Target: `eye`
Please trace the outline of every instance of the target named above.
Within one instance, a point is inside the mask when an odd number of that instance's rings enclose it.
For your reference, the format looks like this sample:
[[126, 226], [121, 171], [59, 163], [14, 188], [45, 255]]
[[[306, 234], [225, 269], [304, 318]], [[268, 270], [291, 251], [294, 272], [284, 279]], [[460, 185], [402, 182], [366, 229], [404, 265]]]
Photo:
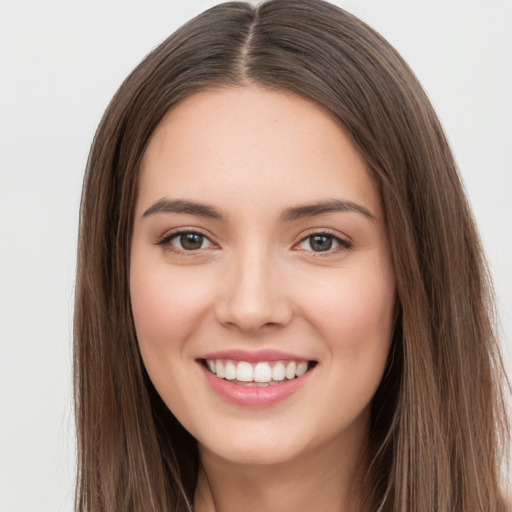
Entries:
[[297, 246], [299, 249], [312, 251], [317, 253], [330, 251], [333, 252], [340, 249], [351, 249], [351, 243], [329, 233], [315, 233], [304, 238]]
[[168, 235], [158, 242], [158, 245], [164, 246], [168, 249], [176, 251], [189, 252], [211, 247], [214, 245], [212, 243], [204, 234], [193, 231], [183, 231]]

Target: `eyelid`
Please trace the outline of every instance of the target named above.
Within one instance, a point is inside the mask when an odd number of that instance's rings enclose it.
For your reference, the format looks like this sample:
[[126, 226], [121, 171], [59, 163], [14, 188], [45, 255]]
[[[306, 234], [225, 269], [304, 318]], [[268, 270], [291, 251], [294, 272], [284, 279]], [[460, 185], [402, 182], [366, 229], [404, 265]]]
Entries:
[[[162, 246], [164, 249], [181, 254], [192, 255], [201, 250], [213, 248], [219, 248], [218, 244], [214, 242], [211, 235], [200, 228], [194, 227], [181, 227], [166, 231], [163, 235], [156, 238], [154, 244], [158, 246]], [[209, 247], [201, 249], [187, 251], [171, 245], [171, 241], [176, 237], [182, 234], [188, 234], [188, 233], [200, 235], [207, 239], [211, 244]]]
[[[166, 232], [155, 240], [154, 244], [162, 247], [171, 252], [190, 256], [196, 254], [201, 250], [214, 248], [217, 249], [221, 247], [216, 243], [211, 235], [201, 228], [195, 227], [185, 227], [187, 226], [173, 229]], [[328, 228], [312, 228], [301, 234], [300, 239], [292, 247], [293, 250], [298, 250], [310, 252], [317, 256], [327, 256], [337, 252], [352, 250], [352, 243], [348, 237], [342, 235], [338, 232]], [[191, 233], [203, 236], [211, 245], [207, 247], [194, 250], [185, 250], [175, 246], [171, 245], [171, 241], [180, 235], [187, 233]], [[337, 242], [338, 246], [325, 251], [314, 251], [310, 249], [302, 249], [297, 247], [309, 238], [315, 236], [326, 236], [331, 238]]]
[[[300, 239], [293, 247], [296, 250], [301, 250], [311, 252], [315, 254], [315, 256], [330, 255], [339, 251], [347, 250], [351, 250], [353, 245], [352, 241], [347, 237], [336, 232], [328, 228], [313, 228], [304, 233], [302, 233]], [[297, 249], [298, 246], [313, 236], [326, 236], [330, 237], [338, 243], [338, 247], [324, 251], [315, 251], [308, 249]]]

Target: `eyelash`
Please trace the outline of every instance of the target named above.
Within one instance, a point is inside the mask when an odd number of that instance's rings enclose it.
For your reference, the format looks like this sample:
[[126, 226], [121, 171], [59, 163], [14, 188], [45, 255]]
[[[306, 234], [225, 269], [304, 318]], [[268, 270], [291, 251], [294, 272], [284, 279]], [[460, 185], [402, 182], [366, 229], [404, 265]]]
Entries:
[[306, 236], [301, 239], [299, 243], [294, 246], [296, 247], [304, 243], [309, 239], [310, 241], [310, 247], [311, 245], [311, 240], [315, 237], [323, 237], [328, 238], [337, 243], [339, 246], [332, 249], [330, 248], [324, 251], [314, 251], [311, 249], [302, 249], [305, 250], [309, 250], [313, 253], [314, 257], [326, 257], [330, 255], [345, 251], [350, 251], [353, 246], [351, 242], [343, 238], [342, 238], [327, 230], [320, 231], [315, 231], [310, 233]]
[[[214, 247], [217, 245], [206, 235], [199, 231], [191, 229], [182, 229], [166, 235], [157, 241], [156, 245], [163, 247], [167, 251], [182, 256], [193, 256], [202, 248], [188, 250], [179, 248], [172, 245], [171, 242], [175, 239], [185, 234], [188, 235], [197, 235], [205, 239]], [[316, 257], [328, 256], [339, 252], [352, 250], [352, 243], [326, 230], [312, 232], [303, 238], [293, 247], [297, 247], [313, 237], [324, 237], [330, 239], [339, 245], [333, 249], [330, 248], [324, 251], [315, 251], [309, 249]]]
[[197, 251], [201, 249], [191, 250], [181, 249], [172, 245], [171, 242], [175, 239], [183, 235], [196, 235], [201, 237], [209, 242], [213, 247], [217, 246], [210, 239], [207, 235], [197, 230], [191, 229], [181, 229], [166, 235], [162, 238], [157, 241], [156, 245], [163, 247], [164, 250], [181, 256], [191, 256], [197, 254]]

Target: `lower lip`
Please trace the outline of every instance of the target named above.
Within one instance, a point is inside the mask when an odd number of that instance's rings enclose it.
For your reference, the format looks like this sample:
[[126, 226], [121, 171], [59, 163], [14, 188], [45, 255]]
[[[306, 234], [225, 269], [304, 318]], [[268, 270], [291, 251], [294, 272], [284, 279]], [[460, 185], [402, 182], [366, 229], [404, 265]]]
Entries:
[[288, 381], [264, 387], [248, 386], [236, 384], [231, 381], [218, 377], [212, 373], [201, 364], [200, 364], [206, 379], [211, 388], [219, 395], [226, 400], [236, 405], [247, 407], [268, 407], [284, 400], [298, 391], [306, 381], [310, 374], [311, 370], [301, 376]]

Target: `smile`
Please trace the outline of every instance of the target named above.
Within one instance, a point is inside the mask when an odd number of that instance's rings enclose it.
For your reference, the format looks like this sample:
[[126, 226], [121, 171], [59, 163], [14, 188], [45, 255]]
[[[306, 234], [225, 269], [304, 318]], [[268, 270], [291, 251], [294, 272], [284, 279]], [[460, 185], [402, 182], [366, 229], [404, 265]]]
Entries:
[[302, 376], [315, 364], [314, 362], [289, 360], [277, 361], [262, 361], [254, 362], [219, 359], [206, 359], [205, 363], [210, 372], [218, 377], [240, 385], [262, 387], [270, 386], [289, 381]]
[[196, 360], [203, 373], [207, 384], [213, 392], [223, 400], [240, 407], [263, 408], [274, 405], [297, 393], [310, 379], [319, 361], [308, 360], [301, 356], [297, 356], [274, 350], [262, 350], [254, 352], [242, 350], [229, 350], [206, 354]]

